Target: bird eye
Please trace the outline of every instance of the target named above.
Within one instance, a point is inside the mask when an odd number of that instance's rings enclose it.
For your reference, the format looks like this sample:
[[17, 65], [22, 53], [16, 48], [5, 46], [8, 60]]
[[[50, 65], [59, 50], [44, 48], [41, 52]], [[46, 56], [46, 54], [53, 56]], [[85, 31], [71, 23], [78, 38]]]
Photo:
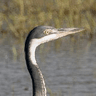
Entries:
[[49, 32], [45, 30], [44, 33], [44, 34], [48, 35], [49, 33]]

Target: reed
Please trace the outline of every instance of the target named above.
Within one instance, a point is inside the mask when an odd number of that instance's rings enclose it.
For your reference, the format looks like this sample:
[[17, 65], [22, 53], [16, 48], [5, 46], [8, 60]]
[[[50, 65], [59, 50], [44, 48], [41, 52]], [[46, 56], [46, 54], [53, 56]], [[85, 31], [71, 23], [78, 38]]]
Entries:
[[3, 35], [5, 33], [9, 33], [9, 32], [18, 39], [22, 41], [26, 36], [26, 35], [30, 30], [36, 26], [41, 25], [48, 25], [53, 26], [58, 28], [61, 27], [85, 27], [89, 33], [89, 36], [93, 36], [94, 33], [95, 35], [95, 29], [96, 21], [95, 23], [96, 13], [96, 1], [94, 0], [10, 0], [10, 2], [6, 0], [4, 4], [1, 3], [0, 9], [2, 9], [2, 11], [0, 13], [0, 31]]

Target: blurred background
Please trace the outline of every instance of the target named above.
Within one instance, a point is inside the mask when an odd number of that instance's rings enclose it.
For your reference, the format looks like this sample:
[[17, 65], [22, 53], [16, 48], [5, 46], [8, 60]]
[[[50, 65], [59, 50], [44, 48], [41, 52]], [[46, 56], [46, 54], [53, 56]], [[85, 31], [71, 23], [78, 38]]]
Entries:
[[28, 72], [26, 66], [24, 55], [24, 47], [25, 39], [28, 34], [30, 30], [32, 30], [35, 26], [44, 25], [52, 26], [57, 28], [66, 27], [82, 27], [86, 29], [86, 30], [87, 31], [76, 34], [64, 37], [59, 39], [39, 46], [36, 51], [36, 58], [42, 72], [43, 73], [46, 84], [48, 96], [96, 96], [96, 38], [96, 0], [0, 0], [0, 96], [31, 96], [32, 94], [32, 89], [31, 80]]

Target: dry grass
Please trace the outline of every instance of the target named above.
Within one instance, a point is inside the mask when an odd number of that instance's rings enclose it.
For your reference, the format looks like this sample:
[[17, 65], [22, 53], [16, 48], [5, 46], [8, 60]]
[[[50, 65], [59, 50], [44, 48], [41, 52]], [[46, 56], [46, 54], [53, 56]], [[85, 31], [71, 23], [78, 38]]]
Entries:
[[95, 30], [96, 20], [95, 21], [96, 15], [96, 1], [94, 0], [11, 0], [7, 1], [3, 2], [5, 3], [0, 2], [1, 4], [0, 9], [2, 9], [0, 13], [0, 31], [3, 35], [5, 33], [9, 33], [9, 32], [18, 39], [21, 40], [23, 40], [28, 32], [34, 27], [40, 25], [48, 25], [53, 26], [58, 28], [61, 27], [85, 27], [87, 30], [89, 35], [91, 36], [94, 34]]

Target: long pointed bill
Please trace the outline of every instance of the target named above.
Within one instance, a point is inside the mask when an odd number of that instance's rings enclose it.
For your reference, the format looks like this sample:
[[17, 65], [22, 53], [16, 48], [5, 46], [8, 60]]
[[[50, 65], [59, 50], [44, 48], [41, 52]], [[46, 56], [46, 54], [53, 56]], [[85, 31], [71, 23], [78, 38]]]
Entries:
[[71, 34], [73, 34], [81, 32], [85, 30], [86, 29], [80, 28], [62, 28], [58, 29], [58, 34], [56, 35], [60, 35], [58, 37], [60, 36], [61, 37]]
[[84, 31], [84, 29], [82, 28], [62, 28], [58, 29], [50, 29], [50, 34], [39, 39], [38, 42], [39, 40], [38, 45], [42, 43], [48, 42], [62, 37], [67, 35], [72, 34], [78, 33], [82, 31]]

